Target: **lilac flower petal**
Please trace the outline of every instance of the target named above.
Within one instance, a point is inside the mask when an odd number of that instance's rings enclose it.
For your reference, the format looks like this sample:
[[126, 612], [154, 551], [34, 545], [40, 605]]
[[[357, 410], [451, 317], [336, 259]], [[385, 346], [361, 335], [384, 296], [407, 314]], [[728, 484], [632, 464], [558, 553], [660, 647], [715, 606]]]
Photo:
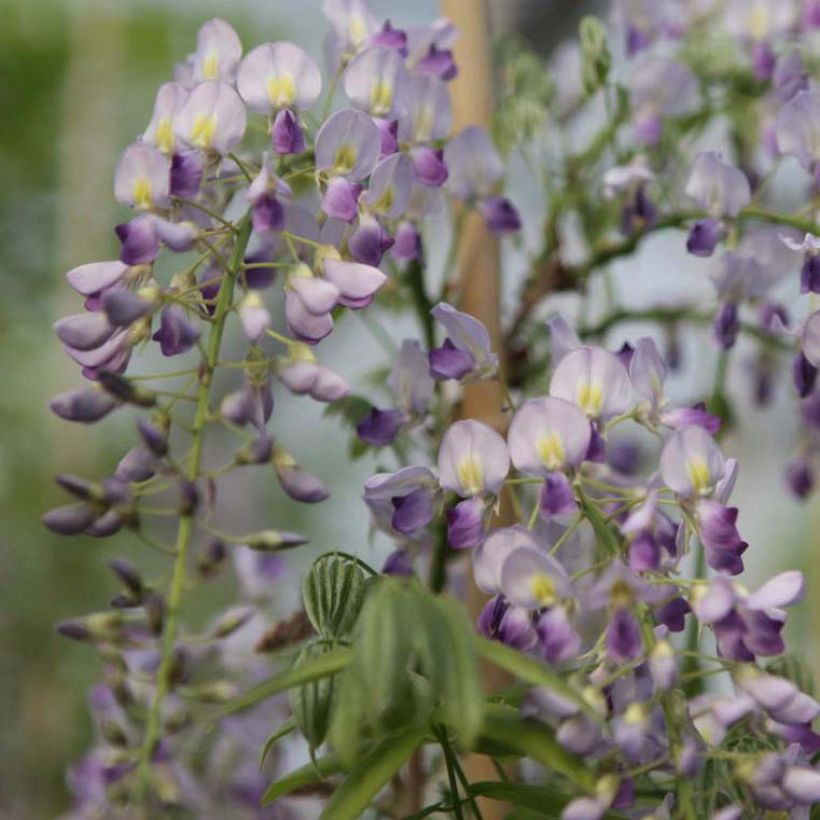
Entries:
[[581, 347], [565, 355], [555, 368], [550, 385], [550, 395], [575, 403], [590, 417], [606, 419], [623, 413], [631, 407], [634, 397], [628, 373], [616, 356], [603, 348], [595, 347]]
[[352, 180], [358, 180], [368, 175], [376, 164], [380, 153], [380, 139], [378, 129], [371, 118], [365, 113], [351, 109], [344, 109], [333, 114], [322, 126], [317, 133], [315, 147], [317, 169], [329, 171], [335, 176], [345, 176]]
[[506, 443], [496, 431], [482, 422], [467, 420], [454, 422], [444, 435], [440, 447], [438, 460], [439, 478], [442, 487], [452, 491], [464, 498], [485, 493], [497, 495], [509, 471], [510, 461]]
[[313, 106], [321, 92], [322, 81], [319, 67], [307, 53], [297, 46], [288, 42], [264, 43], [251, 50], [242, 61], [237, 72], [237, 90], [250, 109], [267, 115], [280, 109], [307, 109]]

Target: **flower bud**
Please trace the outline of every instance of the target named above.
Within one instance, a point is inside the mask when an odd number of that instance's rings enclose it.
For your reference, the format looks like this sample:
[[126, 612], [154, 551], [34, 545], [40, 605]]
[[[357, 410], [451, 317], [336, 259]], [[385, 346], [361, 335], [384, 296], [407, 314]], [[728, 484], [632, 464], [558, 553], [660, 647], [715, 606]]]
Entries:
[[154, 636], [158, 637], [162, 634], [165, 620], [166, 606], [165, 602], [162, 596], [157, 593], [152, 592], [146, 596], [143, 604], [148, 621], [149, 628]]
[[193, 515], [199, 503], [199, 494], [195, 483], [187, 478], [180, 478], [177, 484], [178, 499], [177, 504], [177, 511], [180, 516], [184, 517]]
[[269, 436], [263, 435], [246, 444], [235, 453], [234, 458], [235, 463], [244, 465], [247, 464], [263, 464], [270, 461], [273, 450], [273, 439]]
[[101, 512], [99, 508], [86, 504], [73, 504], [52, 509], [42, 516], [42, 522], [46, 528], [57, 534], [64, 535], [75, 535], [81, 533], [88, 527], [100, 516]]
[[274, 448], [273, 457], [273, 464], [281, 487], [288, 496], [297, 501], [304, 503], [316, 503], [326, 500], [329, 496], [329, 492], [322, 482], [299, 465], [288, 451], [278, 445]]
[[217, 640], [224, 638], [234, 633], [248, 622], [254, 616], [254, 610], [249, 607], [238, 607], [230, 610], [223, 614], [216, 623], [210, 632], [210, 638]]
[[50, 409], [62, 419], [84, 423], [92, 423], [101, 419], [118, 406], [118, 401], [110, 395], [95, 388], [90, 388], [60, 394], [50, 401]]
[[254, 533], [245, 537], [241, 542], [253, 550], [264, 552], [275, 552], [296, 547], [301, 545], [307, 543], [308, 539], [303, 536], [296, 533], [273, 530], [266, 530]]
[[135, 384], [123, 375], [107, 370], [101, 370], [98, 375], [99, 382], [109, 394], [123, 402], [143, 407], [153, 407], [157, 400], [156, 394], [152, 390]]

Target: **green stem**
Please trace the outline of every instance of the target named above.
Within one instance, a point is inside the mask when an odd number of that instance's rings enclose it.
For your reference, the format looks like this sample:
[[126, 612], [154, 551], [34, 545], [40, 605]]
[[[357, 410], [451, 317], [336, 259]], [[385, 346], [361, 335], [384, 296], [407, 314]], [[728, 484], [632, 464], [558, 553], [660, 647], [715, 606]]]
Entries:
[[[161, 659], [157, 674], [156, 685], [147, 720], [139, 765], [139, 782], [143, 794], [148, 784], [153, 752], [161, 734], [162, 706], [170, 689], [174, 650], [179, 631], [181, 603], [185, 583], [188, 551], [193, 530], [193, 519], [191, 514], [180, 516], [175, 547], [176, 555], [167, 603], [167, 616], [162, 640]], [[210, 331], [204, 364], [196, 399], [196, 408], [192, 428], [192, 439], [187, 474], [189, 480], [195, 480], [200, 472], [204, 442], [204, 430], [208, 416], [212, 374], [218, 360], [226, 319], [228, 315], [236, 279], [251, 232], [250, 212], [237, 225], [237, 237], [218, 296], [214, 319]]]
[[[685, 640], [685, 658], [682, 671], [684, 677], [700, 670], [700, 657], [698, 652], [699, 640], [699, 623], [696, 617], [690, 614]], [[699, 579], [705, 578], [706, 572], [705, 550], [699, 538], [696, 543], [694, 578]], [[687, 678], [686, 684], [682, 687], [688, 697], [693, 697], [703, 692], [703, 685], [698, 677]]]
[[757, 207], [748, 207], [739, 214], [739, 220], [753, 220], [767, 222], [773, 224], [777, 224], [795, 228], [803, 232], [810, 233], [817, 235], [820, 231], [820, 224], [812, 220], [806, 219], [788, 214], [780, 213]]

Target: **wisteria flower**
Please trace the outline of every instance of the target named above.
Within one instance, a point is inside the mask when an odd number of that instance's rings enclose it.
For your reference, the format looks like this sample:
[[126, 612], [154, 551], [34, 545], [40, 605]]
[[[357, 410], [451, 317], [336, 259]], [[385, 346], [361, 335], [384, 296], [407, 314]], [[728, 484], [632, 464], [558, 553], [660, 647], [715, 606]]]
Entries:
[[509, 471], [510, 459], [505, 441], [497, 432], [487, 425], [476, 421], [457, 421], [445, 433], [439, 450], [438, 465], [440, 483], [443, 488], [454, 492], [464, 498], [484, 494], [497, 495]]

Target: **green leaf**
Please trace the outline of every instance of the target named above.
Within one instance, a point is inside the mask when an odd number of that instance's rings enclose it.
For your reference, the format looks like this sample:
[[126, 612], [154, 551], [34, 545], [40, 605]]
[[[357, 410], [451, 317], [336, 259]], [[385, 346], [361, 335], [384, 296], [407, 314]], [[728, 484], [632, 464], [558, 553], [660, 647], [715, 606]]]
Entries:
[[470, 784], [469, 788], [471, 795], [484, 797], [508, 803], [515, 806], [542, 812], [541, 816], [549, 816], [560, 817], [561, 812], [568, 801], [567, 796], [556, 790], [546, 786], [496, 781], [478, 781]]
[[269, 805], [279, 798], [300, 789], [318, 782], [333, 774], [340, 772], [343, 768], [337, 756], [331, 753], [323, 757], [304, 765], [287, 775], [272, 783], [265, 792], [261, 800], [261, 806]]
[[484, 701], [476, 655], [473, 630], [461, 606], [452, 598], [439, 598], [435, 602], [440, 613], [441, 633], [427, 636], [432, 640], [443, 640], [447, 655], [447, 660], [443, 668], [443, 680], [439, 682], [440, 702], [440, 712], [443, 722], [451, 729], [462, 746], [468, 748], [474, 743], [482, 723], [484, 711]]
[[257, 685], [225, 706], [221, 714], [229, 714], [250, 707], [279, 693], [300, 685], [336, 674], [345, 668], [351, 659], [352, 651], [344, 647], [339, 647], [321, 656], [313, 658], [299, 666], [283, 672]]
[[348, 636], [353, 628], [359, 615], [365, 596], [367, 582], [361, 566], [355, 561], [334, 553], [329, 553], [318, 558], [312, 565], [305, 578], [303, 585], [303, 600], [306, 613], [315, 630], [325, 638], [343, 638]]
[[553, 729], [535, 720], [522, 718], [516, 710], [496, 705], [487, 705], [481, 732], [482, 736], [510, 747], [550, 769], [561, 774], [585, 791], [591, 791], [593, 784], [592, 774], [584, 766], [582, 760], [567, 752], [555, 739]]
[[574, 702], [585, 712], [594, 717], [598, 717], [591, 706], [582, 696], [578, 690], [569, 685], [567, 681], [552, 671], [548, 666], [497, 641], [475, 637], [479, 654], [487, 660], [504, 669], [517, 678], [527, 683], [537, 686], [545, 686], [557, 694]]
[[413, 732], [385, 739], [378, 743], [364, 755], [335, 791], [325, 806], [321, 816], [325, 820], [357, 820], [368, 807], [377, 793], [388, 783], [424, 740], [424, 734]]
[[[322, 744], [327, 734], [333, 701], [335, 677], [325, 677], [302, 684], [290, 690], [290, 705], [297, 727], [307, 741], [312, 751]], [[323, 656], [333, 651], [332, 645], [320, 640], [305, 647], [298, 657], [294, 665], [294, 669], [310, 662], [311, 659]]]
[[294, 731], [296, 727], [296, 723], [293, 718], [289, 718], [267, 739], [260, 754], [259, 767], [261, 768], [268, 754], [275, 744], [282, 738]]

